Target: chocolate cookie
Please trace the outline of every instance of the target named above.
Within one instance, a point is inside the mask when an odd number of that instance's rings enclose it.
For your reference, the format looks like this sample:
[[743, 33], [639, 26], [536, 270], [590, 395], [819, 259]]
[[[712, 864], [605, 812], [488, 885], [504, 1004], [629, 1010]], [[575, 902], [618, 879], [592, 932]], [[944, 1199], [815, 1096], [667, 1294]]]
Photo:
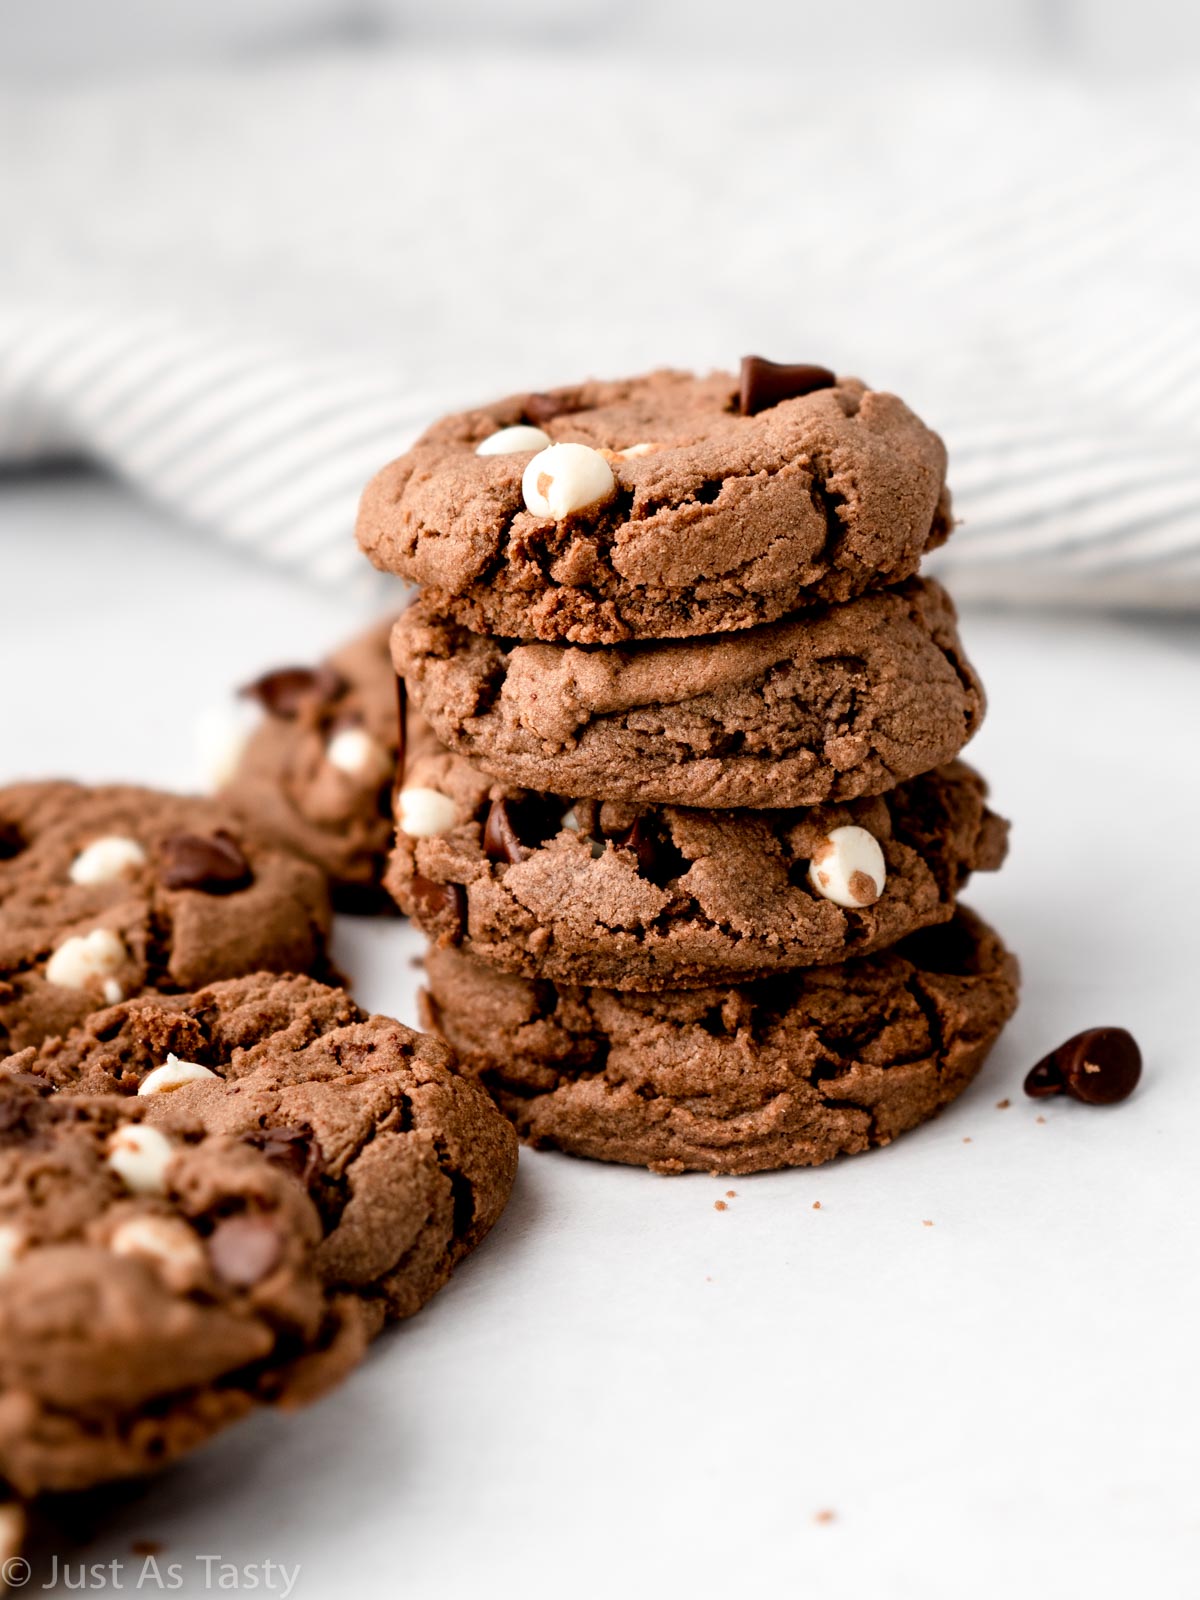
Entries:
[[650, 810], [512, 790], [491, 782], [462, 758], [443, 752], [414, 760], [399, 798], [397, 843], [387, 882], [403, 909], [434, 939], [463, 948], [503, 969], [561, 981], [646, 990], [747, 979], [780, 968], [835, 962], [891, 944], [915, 929], [950, 918], [958, 891], [972, 870], [998, 868], [1006, 849], [1006, 824], [987, 809], [983, 780], [960, 762], [911, 780], [885, 796], [800, 811], [704, 811], [668, 807]]
[[327, 886], [319, 870], [248, 828], [220, 803], [124, 786], [89, 787], [67, 782], [33, 782], [0, 788], [0, 1055], [66, 1031], [101, 1006], [149, 989], [178, 991], [257, 970], [323, 972], [330, 919]]
[[396, 770], [399, 738], [397, 686], [388, 648], [391, 618], [350, 642], [316, 667], [286, 667], [266, 673], [242, 691], [263, 706], [266, 715], [249, 740], [221, 797], [240, 814], [320, 867], [330, 879], [338, 906], [353, 910], [380, 910], [389, 904], [379, 888], [391, 839], [390, 793]]
[[[433, 608], [479, 633], [591, 643], [694, 635], [752, 627], [817, 601], [840, 601], [911, 575], [924, 552], [945, 540], [951, 528], [943, 443], [897, 398], [825, 372], [816, 391], [743, 412], [734, 377], [665, 371], [618, 382], [591, 382], [541, 395], [519, 395], [440, 421], [404, 456], [381, 471], [365, 490], [358, 521], [358, 540], [375, 565], [421, 583]], [[566, 441], [572, 448], [561, 462], [540, 452]]]
[[94, 1015], [72, 1038], [22, 1052], [0, 1065], [0, 1462], [19, 1493], [69, 1489], [162, 1466], [259, 1404], [302, 1403], [340, 1378], [386, 1319], [415, 1313], [500, 1215], [515, 1176], [516, 1137], [478, 1089], [457, 1075], [446, 1047], [385, 1017], [365, 1015], [344, 992], [301, 978], [257, 974], [180, 997], [144, 997]]
[[647, 1166], [664, 1174], [692, 1170], [734, 1174], [821, 1162], [883, 1144], [932, 1116], [967, 1086], [1016, 1005], [1018, 965], [987, 925], [961, 907], [951, 922], [916, 935], [894, 949], [836, 966], [783, 974], [756, 984], [648, 995], [538, 983], [496, 971], [453, 948], [432, 949], [428, 959], [427, 1021], [452, 1043], [465, 1069], [477, 1075], [528, 1142], [592, 1158]]
[[791, 807], [874, 794], [952, 759], [976, 730], [984, 710], [983, 690], [961, 649], [952, 602], [937, 582], [914, 579], [896, 589], [747, 631], [698, 640], [587, 648], [506, 641], [473, 634], [440, 615], [424, 597], [400, 618], [391, 641], [395, 665], [438, 738], [502, 781], [556, 794], [705, 807]]

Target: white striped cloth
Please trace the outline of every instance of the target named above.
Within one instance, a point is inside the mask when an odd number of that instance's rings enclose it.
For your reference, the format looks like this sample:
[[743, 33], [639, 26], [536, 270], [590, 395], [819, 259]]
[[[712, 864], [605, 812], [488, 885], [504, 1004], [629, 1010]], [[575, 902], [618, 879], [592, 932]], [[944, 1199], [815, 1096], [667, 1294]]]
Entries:
[[[1200, 604], [1200, 260], [1195, 84], [1144, 93], [931, 69], [903, 83], [865, 78], [852, 91], [797, 81], [787, 68], [723, 69], [694, 63], [686, 74], [579, 51], [569, 57], [336, 59], [120, 88], [11, 94], [0, 107], [0, 147], [22, 153], [0, 169], [0, 465], [82, 456], [116, 472], [186, 523], [321, 581], [350, 581], [364, 571], [350, 532], [360, 485], [439, 411], [513, 389], [660, 364], [733, 365], [748, 348], [779, 359], [819, 359], [900, 392], [947, 437], [960, 529], [940, 561], [960, 594], [1006, 600], [1182, 607]], [[514, 118], [514, 85], [533, 82], [537, 108]]]

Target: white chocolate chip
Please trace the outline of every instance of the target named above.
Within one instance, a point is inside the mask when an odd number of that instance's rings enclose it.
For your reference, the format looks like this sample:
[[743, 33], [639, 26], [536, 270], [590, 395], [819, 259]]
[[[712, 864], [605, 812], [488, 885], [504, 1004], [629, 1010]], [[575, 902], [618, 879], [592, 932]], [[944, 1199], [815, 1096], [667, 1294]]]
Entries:
[[335, 733], [326, 745], [326, 758], [335, 767], [350, 777], [372, 784], [380, 783], [391, 772], [391, 763], [386, 753], [375, 739], [361, 727], [346, 727]]
[[190, 1227], [181, 1219], [154, 1215], [139, 1215], [127, 1219], [115, 1229], [109, 1241], [109, 1247], [115, 1254], [149, 1256], [169, 1269], [188, 1275], [206, 1267], [206, 1259], [202, 1245]]
[[171, 1092], [190, 1082], [219, 1077], [208, 1068], [199, 1064], [181, 1060], [169, 1052], [165, 1064], [154, 1069], [143, 1079], [136, 1093], [140, 1096]]
[[201, 785], [211, 792], [216, 792], [230, 783], [235, 777], [251, 735], [262, 719], [261, 712], [240, 702], [237, 706], [226, 705], [209, 707], [197, 718], [194, 731], [195, 763]]
[[121, 1002], [125, 997], [123, 986], [114, 978], [106, 978], [102, 985], [102, 993], [107, 1004], [115, 1005]]
[[571, 513], [609, 498], [615, 489], [615, 480], [610, 466], [599, 451], [580, 443], [557, 443], [543, 450], [527, 464], [522, 479], [522, 491], [526, 507], [535, 516], [560, 520]]
[[400, 790], [397, 799], [397, 826], [407, 836], [417, 838], [432, 837], [446, 833], [457, 823], [458, 807], [452, 799], [440, 791], [431, 788], [415, 786]]
[[819, 895], [846, 909], [858, 909], [874, 903], [882, 895], [886, 880], [886, 869], [882, 849], [874, 836], [862, 827], [847, 825], [833, 829], [814, 855], [809, 867], [809, 881]]
[[76, 935], [69, 938], [53, 952], [46, 966], [45, 975], [48, 982], [67, 988], [81, 990], [90, 987], [102, 987], [107, 995], [106, 980], [114, 980], [114, 975], [128, 959], [128, 951], [119, 937], [109, 929], [97, 928], [85, 935]]
[[113, 1133], [107, 1144], [107, 1164], [133, 1193], [162, 1195], [167, 1189], [165, 1174], [175, 1154], [175, 1144], [158, 1129], [143, 1123], [123, 1126]]
[[645, 456], [660, 447], [650, 442], [640, 442], [620, 449], [601, 448], [600, 453], [609, 461], [620, 461]]
[[73, 882], [80, 885], [95, 885], [113, 880], [146, 862], [146, 855], [141, 845], [133, 838], [110, 834], [94, 840], [83, 849], [72, 864], [69, 875]]
[[23, 1253], [25, 1245], [25, 1236], [18, 1228], [10, 1224], [2, 1224], [0, 1228], [0, 1277], [6, 1274], [13, 1266], [18, 1257]]
[[550, 436], [541, 429], [531, 425], [514, 425], [499, 430], [482, 441], [475, 450], [476, 456], [487, 456], [543, 450], [552, 443]]

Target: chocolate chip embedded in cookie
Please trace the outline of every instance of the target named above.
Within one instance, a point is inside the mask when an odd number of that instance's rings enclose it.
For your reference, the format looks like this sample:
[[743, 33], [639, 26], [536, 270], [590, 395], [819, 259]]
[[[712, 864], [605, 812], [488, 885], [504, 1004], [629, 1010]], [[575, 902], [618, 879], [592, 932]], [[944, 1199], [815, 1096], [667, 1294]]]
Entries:
[[316, 868], [249, 828], [221, 803], [122, 786], [88, 787], [66, 782], [16, 784], [0, 791], [0, 820], [13, 846], [0, 863], [0, 1054], [69, 1030], [95, 1009], [150, 989], [177, 990], [259, 969], [318, 972], [324, 970], [330, 906], [324, 877]]
[[[911, 576], [924, 552], [945, 540], [952, 525], [942, 442], [895, 397], [816, 368], [779, 368], [761, 361], [742, 377], [665, 371], [618, 382], [591, 382], [543, 395], [519, 395], [442, 420], [368, 485], [359, 513], [358, 540], [375, 565], [418, 581], [436, 610], [481, 634], [591, 643], [698, 635], [753, 627], [815, 602], [840, 601]], [[533, 456], [543, 453], [556, 470], [528, 474]]]
[[[0, 1276], [0, 1454], [6, 1478], [23, 1495], [74, 1488], [157, 1469], [258, 1405], [295, 1405], [324, 1391], [351, 1367], [385, 1319], [415, 1313], [494, 1223], [505, 1203], [515, 1174], [515, 1136], [484, 1095], [459, 1075], [445, 1046], [386, 1017], [366, 1015], [344, 993], [306, 979], [258, 973], [186, 996], [145, 997], [106, 1011], [73, 1034], [0, 1063]], [[146, 1084], [170, 1059], [189, 1059], [200, 1071], [164, 1093], [144, 1094]]]
[[984, 711], [983, 691], [962, 651], [950, 598], [934, 581], [913, 579], [899, 588], [736, 634], [611, 648], [517, 643], [472, 634], [445, 618], [423, 597], [404, 614], [392, 635], [393, 658], [413, 700], [440, 740], [503, 782], [560, 794], [705, 807], [789, 807], [874, 794], [952, 759], [975, 732]]
[[465, 1069], [477, 1075], [528, 1142], [591, 1158], [641, 1165], [666, 1173], [694, 1170], [734, 1174], [821, 1162], [883, 1144], [932, 1116], [968, 1086], [1016, 1004], [1017, 964], [991, 930], [962, 907], [952, 921], [873, 956], [735, 987], [713, 987], [648, 995], [534, 982], [494, 970], [457, 949], [432, 949], [428, 958], [428, 1021], [452, 1043]]
[[970, 871], [999, 867], [1006, 849], [1006, 825], [986, 807], [984, 782], [958, 762], [910, 781], [884, 796], [804, 810], [709, 811], [668, 807], [647, 809], [502, 788], [459, 757], [445, 752], [426, 754], [409, 768], [409, 782], [441, 801], [438, 830], [406, 834], [407, 793], [398, 795], [399, 828], [387, 886], [431, 939], [527, 976], [645, 991], [744, 979], [782, 968], [834, 962], [890, 944], [921, 927], [948, 919]]
[[274, 669], [245, 687], [243, 693], [263, 707], [263, 720], [251, 734], [221, 792], [223, 800], [255, 824], [319, 866], [330, 877], [337, 905], [350, 910], [382, 910], [389, 904], [379, 887], [391, 838], [390, 794], [396, 771], [400, 734], [396, 681], [388, 650], [392, 618], [349, 642], [319, 666]]

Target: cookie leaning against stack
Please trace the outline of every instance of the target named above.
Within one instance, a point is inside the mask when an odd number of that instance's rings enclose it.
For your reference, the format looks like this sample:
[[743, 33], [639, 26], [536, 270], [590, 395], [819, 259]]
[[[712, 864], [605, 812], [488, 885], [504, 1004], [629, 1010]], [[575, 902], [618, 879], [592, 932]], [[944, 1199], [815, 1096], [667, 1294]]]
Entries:
[[366, 488], [358, 537], [375, 563], [424, 585], [393, 631], [392, 655], [413, 707], [437, 737], [409, 750], [387, 886], [432, 939], [427, 1014], [531, 1142], [668, 1171], [738, 1172], [817, 1161], [884, 1142], [928, 1117], [965, 1087], [1016, 1003], [1016, 965], [993, 933], [956, 903], [969, 873], [1002, 864], [1007, 826], [987, 808], [984, 782], [956, 758], [983, 717], [983, 690], [962, 651], [950, 598], [917, 565], [951, 530], [943, 444], [897, 399], [817, 367], [777, 367], [749, 357], [738, 379], [670, 372], [513, 398], [442, 421]]

